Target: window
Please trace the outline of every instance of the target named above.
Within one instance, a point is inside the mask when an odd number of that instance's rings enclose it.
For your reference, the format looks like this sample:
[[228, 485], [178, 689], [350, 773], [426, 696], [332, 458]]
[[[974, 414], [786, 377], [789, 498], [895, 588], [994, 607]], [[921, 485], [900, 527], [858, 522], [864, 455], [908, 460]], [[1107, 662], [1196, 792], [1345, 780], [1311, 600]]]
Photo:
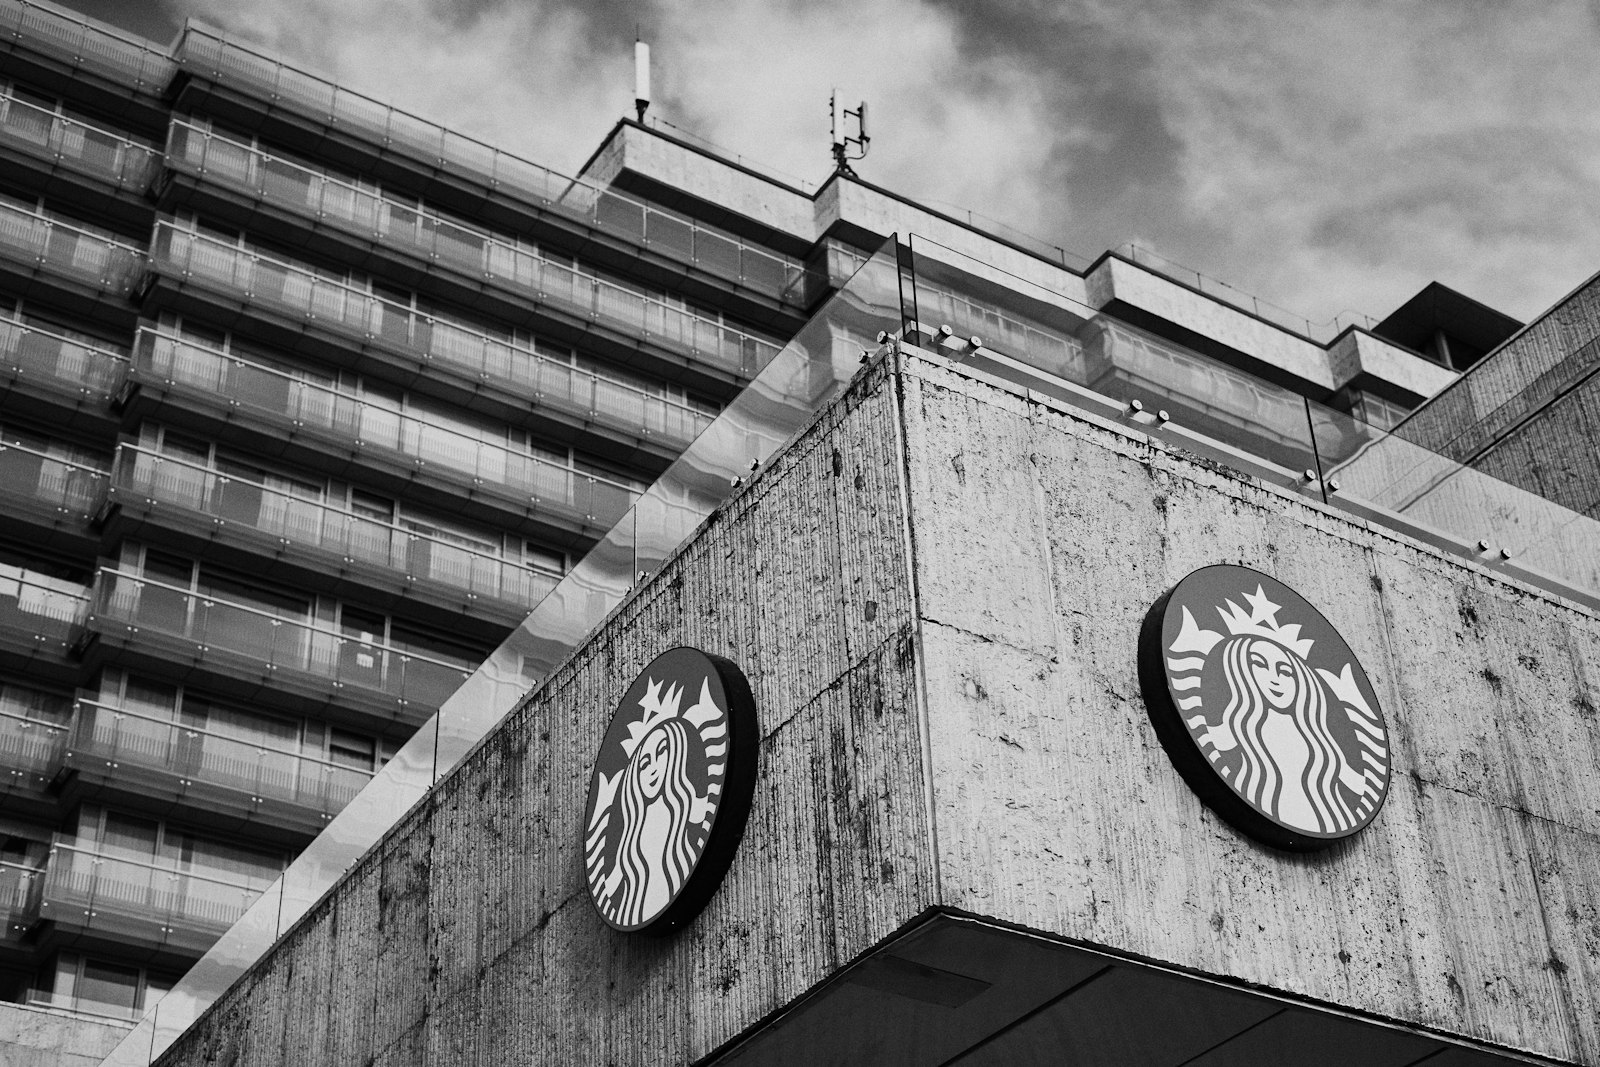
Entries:
[[123, 1019], [133, 1019], [152, 1008], [174, 984], [173, 976], [153, 974], [144, 968], [113, 963], [72, 953], [61, 953], [40, 975], [34, 1001], [91, 1014]]

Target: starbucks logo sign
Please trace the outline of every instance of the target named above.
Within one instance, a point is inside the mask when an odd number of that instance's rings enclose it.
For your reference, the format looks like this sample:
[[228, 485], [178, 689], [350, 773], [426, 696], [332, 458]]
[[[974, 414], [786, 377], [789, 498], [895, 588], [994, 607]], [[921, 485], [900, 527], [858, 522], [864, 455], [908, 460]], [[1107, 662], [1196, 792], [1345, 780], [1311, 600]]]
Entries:
[[1211, 566], [1189, 574], [1151, 609], [1141, 630], [1139, 660], [1141, 686], [1156, 733], [1186, 781], [1214, 811], [1241, 830], [1279, 848], [1308, 852], [1355, 834], [1372, 821], [1385, 800], [1390, 777], [1389, 736], [1373, 689], [1350, 647], [1328, 621], [1298, 594], [1268, 575], [1239, 566]]
[[619, 931], [673, 932], [698, 913], [716, 890], [742, 837], [756, 778], [758, 731], [754, 701], [746, 678], [732, 661], [682, 646], [661, 654], [634, 680], [614, 713], [592, 772], [583, 829], [583, 849], [589, 897], [604, 921]]

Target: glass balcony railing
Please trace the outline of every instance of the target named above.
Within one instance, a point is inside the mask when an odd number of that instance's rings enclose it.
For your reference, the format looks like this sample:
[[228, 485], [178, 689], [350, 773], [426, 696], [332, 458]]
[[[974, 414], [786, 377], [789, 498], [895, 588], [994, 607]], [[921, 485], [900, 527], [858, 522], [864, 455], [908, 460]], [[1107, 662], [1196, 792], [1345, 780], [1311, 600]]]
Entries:
[[0, 0], [0, 33], [28, 49], [68, 63], [75, 69], [99, 74], [113, 81], [152, 93], [163, 91], [178, 68], [170, 55], [147, 42], [128, 38], [56, 8], [30, 3], [25, 0]]
[[[157, 226], [152, 253], [157, 272], [178, 274], [248, 302], [259, 303], [320, 325], [358, 341], [426, 357], [436, 354], [455, 363], [495, 362], [511, 359], [514, 349], [504, 342], [319, 275], [299, 265], [268, 257], [162, 220]], [[536, 300], [681, 355], [745, 377], [753, 376], [778, 350], [772, 342], [574, 270], [520, 253], [531, 274], [513, 286]]]
[[799, 260], [764, 249], [728, 232], [710, 228], [687, 217], [586, 181], [575, 180], [297, 69], [192, 24], [187, 27], [176, 49], [177, 62], [191, 73], [332, 126], [443, 171], [497, 191], [542, 211], [552, 211], [801, 308], [810, 297], [807, 272]]
[[126, 357], [105, 347], [96, 346], [6, 318], [0, 318], [0, 380], [35, 384], [54, 392], [104, 404], [110, 401], [126, 374]]
[[161, 157], [155, 149], [114, 133], [17, 99], [6, 93], [0, 93], [0, 144], [37, 158], [51, 162], [67, 170], [109, 183], [119, 189], [142, 193], [148, 184]]
[[271, 817], [276, 811], [289, 823], [314, 829], [338, 813], [373, 776], [373, 772], [188, 725], [82, 699], [75, 705], [69, 740], [58, 746], [58, 763], [91, 772], [95, 767], [116, 767], [120, 776], [135, 768], [167, 778], [180, 794], [202, 799], [224, 797], [230, 806]]
[[0, 924], [0, 943], [18, 944], [32, 924], [39, 907], [39, 901], [46, 872], [22, 864], [0, 861]]
[[420, 712], [436, 708], [472, 671], [476, 664], [416, 652], [358, 633], [343, 633], [329, 626], [238, 603], [109, 568], [100, 569], [89, 624], [103, 634], [116, 625], [178, 638], [190, 645], [185, 654], [216, 669], [235, 672], [241, 662], [281, 680], [293, 671], [316, 685], [393, 699]]
[[108, 481], [105, 471], [53, 455], [0, 437], [0, 498], [8, 510], [51, 520], [64, 520], [75, 526], [85, 526], [105, 494]]
[[0, 708], [0, 791], [19, 788], [37, 791], [49, 781], [59, 763], [68, 735], [68, 725]]
[[90, 597], [88, 588], [80, 584], [50, 577], [7, 565], [0, 565], [0, 638], [7, 646], [45, 652], [55, 656], [63, 656], [81, 634], [89, 611]]
[[265, 413], [293, 425], [336, 433], [342, 448], [352, 446], [363, 455], [385, 455], [414, 469], [437, 467], [519, 503], [587, 524], [607, 525], [627, 508], [636, 492], [629, 486], [550, 460], [472, 437], [383, 404], [351, 396], [336, 389], [146, 329], [138, 337], [133, 358], [134, 375], [201, 390], [234, 406]]
[[0, 203], [0, 257], [21, 265], [89, 285], [101, 292], [126, 297], [144, 270], [146, 259], [145, 252], [130, 245], [6, 203]]
[[81, 928], [147, 928], [156, 940], [189, 940], [184, 935], [204, 934], [200, 943], [207, 943], [238, 919], [262, 891], [270, 879], [231, 879], [216, 875], [181, 870], [146, 860], [123, 857], [100, 850], [59, 843], [51, 847], [35, 918]]
[[364, 517], [288, 491], [125, 444], [118, 448], [110, 480], [110, 500], [122, 502], [141, 499], [169, 504], [237, 526], [241, 525], [272, 535], [275, 540], [319, 550], [343, 560], [369, 564], [411, 578], [437, 582], [468, 593], [508, 603], [524, 613], [557, 583], [560, 577], [534, 571], [485, 550], [456, 543], [395, 524]]
[[477, 229], [269, 155], [251, 147], [176, 121], [169, 139], [167, 164], [309, 216], [361, 237], [376, 240], [405, 254], [423, 257], [528, 299], [586, 317], [595, 315], [605, 324], [684, 354], [698, 355], [750, 377], [778, 350], [776, 344], [696, 312], [591, 273], [549, 260], [532, 250]]

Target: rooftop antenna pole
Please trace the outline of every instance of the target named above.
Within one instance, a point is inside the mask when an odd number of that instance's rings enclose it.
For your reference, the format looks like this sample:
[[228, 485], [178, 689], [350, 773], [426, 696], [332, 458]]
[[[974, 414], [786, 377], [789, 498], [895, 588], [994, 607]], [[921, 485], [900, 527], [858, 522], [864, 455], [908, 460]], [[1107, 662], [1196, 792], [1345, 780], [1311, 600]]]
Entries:
[[638, 121], [642, 124], [647, 110], [650, 104], [650, 72], [649, 45], [636, 37], [635, 48], [635, 103]]
[[[836, 89], [830, 96], [830, 126], [833, 156], [836, 174], [852, 177], [857, 177], [850, 165], [851, 161], [865, 159], [870, 143], [866, 125], [867, 105], [863, 100], [855, 110], [840, 108]], [[852, 117], [855, 121], [856, 134], [852, 137], [846, 132]]]

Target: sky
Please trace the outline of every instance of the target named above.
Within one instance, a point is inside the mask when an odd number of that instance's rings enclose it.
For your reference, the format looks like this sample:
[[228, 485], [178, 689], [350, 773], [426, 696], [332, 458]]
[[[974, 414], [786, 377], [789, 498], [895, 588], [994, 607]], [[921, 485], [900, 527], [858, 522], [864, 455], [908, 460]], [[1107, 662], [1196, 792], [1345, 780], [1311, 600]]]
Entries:
[[829, 175], [828, 93], [869, 104], [871, 151], [855, 168], [863, 179], [960, 216], [969, 209], [1086, 258], [1131, 243], [1319, 323], [1350, 310], [1380, 318], [1434, 279], [1523, 321], [1545, 310], [1600, 267], [1600, 0], [677, 0], [59, 0], [68, 6], [166, 44], [190, 15], [355, 89], [571, 174], [632, 105], [635, 27], [652, 46], [654, 115], [811, 188]]

